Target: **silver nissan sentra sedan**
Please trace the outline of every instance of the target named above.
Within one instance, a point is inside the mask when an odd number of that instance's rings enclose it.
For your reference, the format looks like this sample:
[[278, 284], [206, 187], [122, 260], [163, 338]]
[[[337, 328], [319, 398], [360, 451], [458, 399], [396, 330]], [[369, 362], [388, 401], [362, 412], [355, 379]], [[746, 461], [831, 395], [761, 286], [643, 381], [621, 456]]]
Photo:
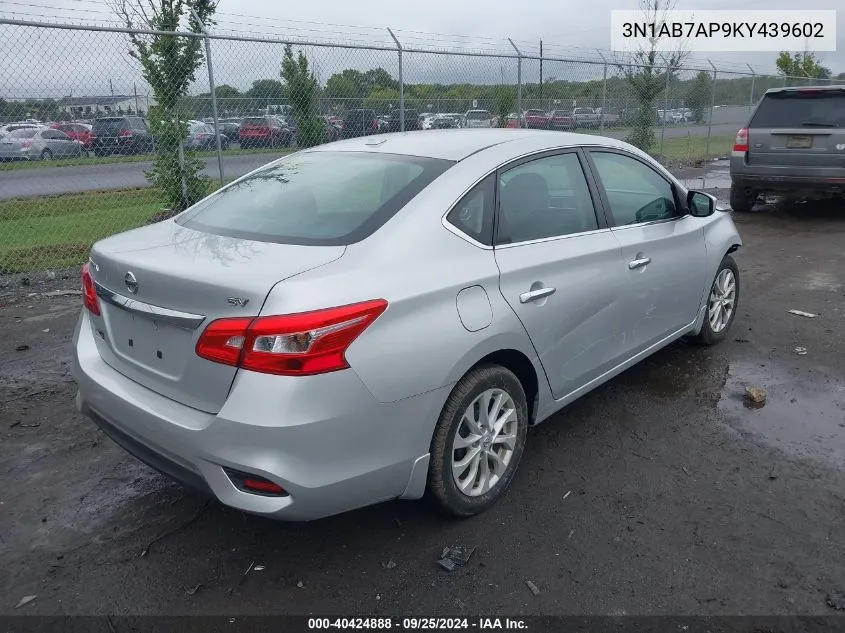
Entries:
[[160, 471], [205, 490], [230, 507], [281, 519], [310, 520], [390, 499], [430, 497], [451, 514], [469, 516], [490, 507], [505, 493], [521, 460], [528, 428], [652, 353], [683, 336], [707, 345], [724, 339], [736, 315], [741, 284], [731, 253], [742, 244], [732, 219], [708, 193], [689, 191], [645, 153], [615, 139], [556, 132], [493, 129], [429, 131], [356, 138], [297, 152], [242, 177], [172, 219], [96, 242], [82, 274], [84, 308], [74, 335], [77, 406], [126, 450]]

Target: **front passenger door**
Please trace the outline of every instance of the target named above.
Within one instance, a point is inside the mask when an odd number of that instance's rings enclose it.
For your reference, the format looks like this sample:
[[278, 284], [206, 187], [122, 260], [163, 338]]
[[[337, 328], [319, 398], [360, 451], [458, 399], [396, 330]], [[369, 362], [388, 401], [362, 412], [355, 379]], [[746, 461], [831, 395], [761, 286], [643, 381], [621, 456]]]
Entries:
[[620, 301], [624, 294], [625, 275], [620, 265], [619, 244], [596, 210], [590, 185], [584, 171], [580, 152], [571, 150], [523, 160], [499, 171], [494, 254], [500, 273], [500, 290], [526, 329], [546, 373], [555, 399], [564, 398], [622, 362], [624, 326], [621, 321]]
[[701, 221], [687, 214], [672, 184], [661, 174], [641, 159], [620, 151], [595, 149], [589, 152], [609, 215], [611, 229], [621, 245], [622, 262], [627, 275], [623, 317], [627, 325], [626, 345], [628, 358], [647, 349], [695, 321], [706, 284], [706, 249]]

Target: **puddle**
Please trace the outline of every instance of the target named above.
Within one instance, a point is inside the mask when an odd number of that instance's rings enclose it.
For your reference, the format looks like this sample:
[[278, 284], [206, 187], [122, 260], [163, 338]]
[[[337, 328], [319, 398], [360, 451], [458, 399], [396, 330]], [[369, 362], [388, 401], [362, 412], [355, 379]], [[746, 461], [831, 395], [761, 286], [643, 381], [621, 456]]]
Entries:
[[[727, 415], [735, 427], [770, 445], [796, 455], [824, 460], [845, 467], [845, 384], [822, 371], [797, 372], [793, 375], [780, 368], [747, 363], [732, 363], [718, 406], [721, 412]], [[754, 406], [744, 398], [745, 386], [758, 386], [766, 390], [767, 397], [764, 406]]]

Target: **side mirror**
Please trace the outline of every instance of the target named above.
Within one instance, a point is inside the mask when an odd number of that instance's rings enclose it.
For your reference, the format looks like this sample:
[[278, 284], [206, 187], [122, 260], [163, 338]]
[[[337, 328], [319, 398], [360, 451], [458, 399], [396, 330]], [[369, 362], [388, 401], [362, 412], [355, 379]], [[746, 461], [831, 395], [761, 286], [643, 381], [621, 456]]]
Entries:
[[718, 202], [715, 196], [699, 191], [689, 191], [687, 197], [687, 206], [692, 217], [707, 217], [713, 214], [717, 207]]

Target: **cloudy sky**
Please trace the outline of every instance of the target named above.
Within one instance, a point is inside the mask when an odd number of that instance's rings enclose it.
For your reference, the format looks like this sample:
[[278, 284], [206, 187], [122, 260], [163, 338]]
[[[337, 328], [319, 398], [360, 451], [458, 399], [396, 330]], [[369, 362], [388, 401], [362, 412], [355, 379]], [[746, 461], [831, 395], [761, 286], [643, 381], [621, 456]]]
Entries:
[[[259, 0], [220, 0], [215, 31], [221, 33], [316, 41], [393, 46], [385, 27], [390, 26], [406, 47], [454, 49], [511, 53], [508, 36], [527, 54], [537, 54], [541, 38], [546, 56], [595, 60], [610, 47], [610, 10], [638, 8], [638, 0], [523, 0], [506, 2], [502, 0], [323, 0], [307, 2]], [[131, 94], [140, 82], [137, 66], [126, 54], [128, 43], [125, 34], [42, 30], [0, 25], [0, 92], [13, 97], [41, 92], [44, 96], [61, 96], [73, 93]], [[416, 54], [405, 55], [405, 71], [408, 81], [515, 81], [516, 64], [507, 59]], [[274, 45], [213, 41], [216, 81], [246, 89], [256, 77], [278, 77], [279, 49]], [[117, 24], [107, 0], [0, 0], [0, 18], [100, 25]], [[338, 69], [382, 66], [397, 75], [396, 53], [309, 47], [305, 49], [323, 82]], [[796, 3], [785, 0], [677, 0], [677, 9], [708, 10], [738, 8], [752, 10], [791, 9]], [[749, 63], [760, 73], [773, 72], [775, 53], [741, 53], [728, 51], [706, 55], [722, 70], [746, 71]], [[544, 77], [583, 79], [601, 76], [602, 66], [571, 62], [545, 62]], [[845, 9], [839, 13], [837, 51], [818, 54], [824, 64], [836, 73], [845, 72]], [[537, 81], [539, 64], [525, 61], [522, 72], [526, 81]], [[836, 9], [843, 0], [809, 0], [812, 9]], [[693, 54], [689, 66], [708, 68], [704, 54]], [[199, 77], [194, 93], [204, 91]]]

